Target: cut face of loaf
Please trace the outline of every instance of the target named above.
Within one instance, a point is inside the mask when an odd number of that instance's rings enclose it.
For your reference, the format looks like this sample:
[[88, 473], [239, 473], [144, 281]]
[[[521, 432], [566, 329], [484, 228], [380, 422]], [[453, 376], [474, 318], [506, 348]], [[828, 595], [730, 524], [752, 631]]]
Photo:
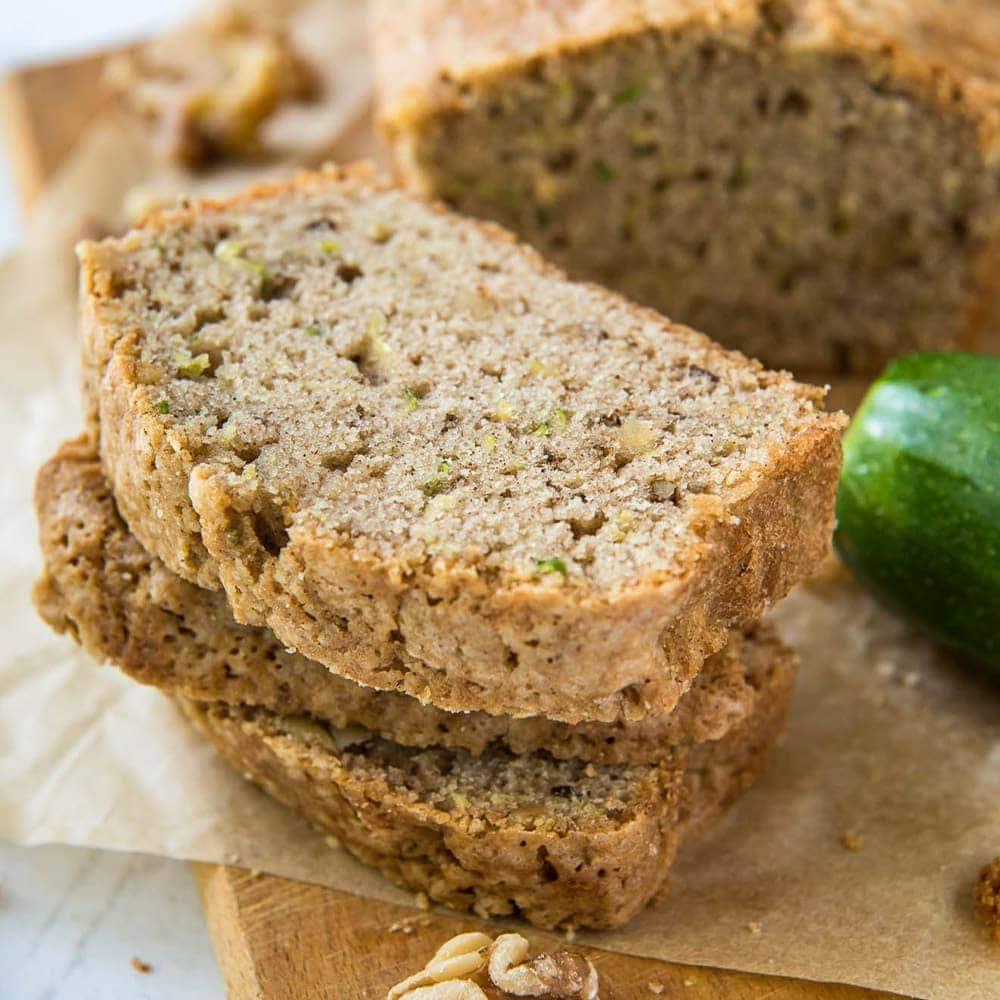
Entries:
[[408, 694], [446, 709], [580, 722], [634, 719], [670, 712], [706, 658], [816, 566], [828, 550], [839, 461], [839, 419], [821, 412], [820, 391], [792, 381], [596, 287], [570, 283], [500, 230], [437, 210], [355, 171], [303, 175], [296, 182], [157, 216], [123, 239], [81, 245], [85, 351], [103, 465], [121, 513], [139, 542], [175, 572], [206, 587], [223, 587], [238, 622], [269, 627], [284, 644], [361, 684]]
[[735, 0], [631, 4], [554, 0], [499, 5], [466, 0], [379, 1], [374, 37], [382, 89], [381, 114], [400, 174], [409, 185], [468, 213], [504, 223], [576, 277], [599, 281], [769, 363], [799, 371], [877, 371], [889, 357], [911, 350], [1000, 345], [1000, 10], [994, 0], [882, 0], [878, 3]]
[[617, 927], [662, 890], [679, 841], [704, 829], [759, 774], [782, 727], [791, 689], [791, 675], [773, 679], [762, 691], [752, 714], [722, 739], [654, 766], [606, 766], [554, 760], [544, 754], [514, 756], [496, 750], [477, 757], [460, 750], [415, 750], [361, 733], [332, 730], [306, 718], [280, 716], [262, 709], [180, 700], [187, 714], [228, 763], [399, 884], [459, 910], [473, 910], [481, 916], [519, 914], [538, 926]]
[[408, 746], [464, 749], [476, 755], [501, 749], [520, 754], [544, 749], [554, 757], [605, 763], [651, 764], [670, 756], [676, 746], [721, 739], [753, 711], [762, 691], [784, 686], [795, 670], [793, 655], [765, 625], [746, 635], [735, 633], [722, 651], [710, 657], [673, 713], [636, 722], [565, 724], [538, 718], [515, 719], [481, 713], [454, 714], [421, 703], [411, 696], [363, 687], [283, 647], [268, 630], [236, 624], [221, 593], [205, 591], [177, 576], [142, 548], [121, 520], [92, 446], [83, 440], [66, 443], [40, 471], [35, 495], [45, 570], [34, 591], [41, 616], [57, 631], [70, 633], [92, 656], [112, 662], [137, 681], [173, 691], [193, 700], [262, 707], [282, 715], [305, 715], [340, 729], [360, 725], [385, 738]]

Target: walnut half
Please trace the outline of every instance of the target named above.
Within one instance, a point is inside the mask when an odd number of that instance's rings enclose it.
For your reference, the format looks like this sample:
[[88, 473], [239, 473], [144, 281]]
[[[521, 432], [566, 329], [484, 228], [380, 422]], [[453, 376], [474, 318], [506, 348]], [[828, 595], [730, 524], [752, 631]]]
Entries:
[[[460, 986], [485, 965], [484, 949], [490, 944], [490, 938], [483, 933], [471, 932], [458, 935], [443, 944], [422, 970], [407, 978], [390, 989], [386, 1000], [472, 1000], [485, 1000], [485, 996], [475, 984], [467, 982], [463, 985], [472, 986], [472, 991], [463, 992], [451, 988], [456, 984]], [[428, 987], [445, 985], [451, 990], [426, 991]]]
[[487, 996], [511, 998], [532, 997], [548, 1000], [598, 1000], [598, 975], [592, 964], [583, 956], [562, 950], [549, 954], [544, 953], [528, 959], [529, 943], [522, 935], [511, 933], [501, 935], [493, 942], [483, 933], [459, 934], [442, 945], [422, 970], [399, 983], [388, 992], [387, 1000], [487, 1000]]
[[562, 950], [551, 954], [544, 953], [526, 961], [530, 944], [522, 935], [512, 933], [499, 936], [489, 950], [488, 971], [492, 983], [514, 997], [543, 997], [555, 1000], [598, 1000], [598, 977], [593, 965], [583, 956]]

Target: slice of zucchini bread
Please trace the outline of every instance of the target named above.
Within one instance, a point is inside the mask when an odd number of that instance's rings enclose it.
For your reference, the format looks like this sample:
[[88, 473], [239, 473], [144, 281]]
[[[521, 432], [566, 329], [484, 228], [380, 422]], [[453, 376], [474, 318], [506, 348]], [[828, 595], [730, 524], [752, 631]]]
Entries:
[[460, 750], [406, 748], [364, 732], [335, 730], [308, 718], [283, 716], [260, 709], [180, 699], [185, 711], [228, 763], [397, 883], [459, 910], [471, 909], [483, 916], [519, 914], [538, 926], [615, 927], [625, 922], [662, 890], [680, 839], [704, 829], [759, 773], [782, 727], [792, 685], [788, 677], [764, 690], [752, 714], [720, 741], [701, 745], [690, 757], [678, 749], [674, 759], [648, 766], [600, 765], [555, 760], [543, 753], [518, 756], [495, 750], [476, 757]]
[[556, 758], [608, 763], [650, 764], [670, 756], [675, 746], [720, 739], [751, 713], [762, 690], [785, 685], [795, 673], [795, 657], [768, 626], [733, 635], [725, 649], [710, 657], [672, 713], [634, 722], [564, 724], [541, 718], [514, 719], [477, 712], [456, 715], [421, 703], [411, 696], [363, 687], [282, 646], [269, 630], [236, 624], [222, 593], [203, 590], [175, 575], [144, 550], [120, 518], [92, 445], [85, 440], [67, 442], [40, 471], [35, 490], [44, 568], [33, 595], [42, 617], [57, 631], [69, 633], [94, 657], [112, 662], [137, 681], [170, 690], [193, 700], [262, 707], [282, 715], [307, 715], [338, 728], [358, 725], [406, 746], [460, 748], [477, 755], [498, 748], [521, 754], [544, 749]]
[[296, 181], [156, 216], [124, 238], [80, 246], [87, 377], [102, 459], [121, 514], [141, 544], [174, 571], [206, 587], [223, 586], [238, 622], [269, 626], [282, 642], [356, 682], [409, 694], [448, 710], [551, 718], [570, 723], [640, 718], [670, 711], [706, 659], [817, 565], [828, 550], [840, 456], [840, 418], [821, 411], [822, 394], [596, 287], [571, 283], [500, 229], [447, 213], [380, 183], [365, 169], [301, 175]]
[[805, 371], [873, 371], [899, 352], [960, 346], [1000, 349], [1000, 7], [994, 0], [693, 0], [682, 4], [660, 0], [540, 0], [503, 4], [474, 0], [378, 0], [374, 32], [383, 122], [399, 173], [409, 185], [467, 212], [501, 221], [575, 276], [598, 280], [774, 365]]

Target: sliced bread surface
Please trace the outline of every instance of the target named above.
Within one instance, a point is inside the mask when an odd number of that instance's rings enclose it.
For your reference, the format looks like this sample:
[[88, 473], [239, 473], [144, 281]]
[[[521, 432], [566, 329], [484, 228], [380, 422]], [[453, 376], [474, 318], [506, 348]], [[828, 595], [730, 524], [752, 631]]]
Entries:
[[497, 750], [476, 757], [460, 750], [411, 749], [358, 732], [344, 733], [303, 718], [280, 716], [265, 710], [180, 699], [186, 713], [228, 763], [399, 884], [459, 910], [471, 909], [483, 916], [519, 914], [538, 926], [617, 927], [663, 890], [679, 841], [702, 830], [759, 774], [783, 724], [791, 690], [791, 675], [778, 678], [761, 695], [752, 714], [720, 741], [703, 744], [689, 756], [681, 749], [674, 760], [646, 766], [598, 765], [554, 760], [545, 754], [511, 755]]
[[608, 763], [651, 763], [669, 756], [675, 746], [719, 739], [750, 714], [761, 690], [773, 684], [772, 675], [791, 676], [795, 657], [766, 625], [746, 634], [735, 633], [725, 648], [709, 659], [673, 713], [636, 722], [564, 724], [541, 718], [515, 719], [481, 713], [454, 714], [423, 704], [410, 696], [363, 687], [283, 647], [268, 630], [236, 624], [222, 594], [202, 589], [176, 576], [142, 548], [119, 516], [92, 444], [83, 439], [67, 442], [39, 472], [35, 496], [44, 566], [34, 596], [42, 617], [57, 631], [70, 633], [92, 656], [112, 662], [137, 681], [173, 691], [193, 700], [262, 707], [282, 715], [307, 715], [338, 728], [360, 725], [389, 740], [409, 746], [436, 746], [466, 750], [476, 755], [498, 748], [520, 754], [545, 749], [554, 757]]
[[821, 394], [595, 287], [571, 283], [502, 231], [427, 206], [357, 169], [304, 175], [294, 182], [157, 216], [126, 237], [80, 247], [86, 359], [102, 460], [122, 515], [139, 541], [175, 572], [207, 587], [223, 586], [238, 621], [270, 627], [283, 643], [360, 684], [404, 692], [448, 710], [553, 718], [571, 723], [645, 717], [670, 711], [706, 658], [816, 566], [828, 549], [839, 460], [839, 418], [821, 411]]
[[499, 5], [473, 0], [378, 0], [374, 36], [383, 117], [400, 175], [415, 189], [510, 227], [573, 275], [599, 281], [767, 361], [797, 371], [877, 371], [896, 353], [961, 346], [1000, 350], [1000, 9], [994, 0], [780, 0], [641, 0], [537, 0]]

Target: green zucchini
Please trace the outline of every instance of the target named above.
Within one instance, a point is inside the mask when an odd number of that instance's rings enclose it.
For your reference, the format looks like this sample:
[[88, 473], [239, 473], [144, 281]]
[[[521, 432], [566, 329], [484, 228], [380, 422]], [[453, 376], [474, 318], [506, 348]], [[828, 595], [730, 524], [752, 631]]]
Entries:
[[963, 658], [979, 662], [1000, 678], [1000, 357], [955, 353], [916, 354], [895, 360], [870, 389], [844, 438], [844, 466], [838, 496], [836, 546], [858, 580], [883, 602], [914, 622]]

